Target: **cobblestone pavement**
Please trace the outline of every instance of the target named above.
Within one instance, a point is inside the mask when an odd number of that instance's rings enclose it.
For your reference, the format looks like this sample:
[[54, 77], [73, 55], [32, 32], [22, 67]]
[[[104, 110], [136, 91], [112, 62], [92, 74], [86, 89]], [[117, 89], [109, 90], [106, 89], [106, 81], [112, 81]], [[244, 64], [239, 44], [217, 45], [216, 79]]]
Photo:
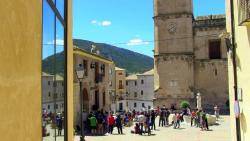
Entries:
[[[230, 132], [230, 120], [229, 116], [224, 116], [218, 121], [218, 125], [210, 126], [211, 131], [202, 131], [198, 128], [194, 127], [190, 127], [190, 125], [185, 125], [183, 122], [180, 129], [173, 129], [173, 127], [158, 127], [157, 125], [157, 130], [152, 132], [153, 135], [149, 136], [145, 135], [135, 135], [130, 133], [130, 132], [132, 128], [124, 128], [124, 135], [118, 135], [117, 133], [117, 129], [115, 128], [113, 136], [108, 134], [104, 136], [88, 136], [86, 137], [86, 141], [155, 141], [186, 141], [231, 141]], [[79, 137], [75, 137], [75, 141], [79, 141]]]

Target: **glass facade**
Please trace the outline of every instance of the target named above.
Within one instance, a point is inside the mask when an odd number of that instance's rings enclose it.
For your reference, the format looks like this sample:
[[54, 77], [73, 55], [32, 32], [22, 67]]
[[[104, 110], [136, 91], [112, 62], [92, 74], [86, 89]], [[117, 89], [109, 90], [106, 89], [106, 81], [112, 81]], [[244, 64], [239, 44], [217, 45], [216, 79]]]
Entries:
[[66, 20], [64, 15], [65, 11], [65, 0], [43, 0], [43, 20], [42, 55], [42, 116], [42, 133], [44, 141], [50, 141], [59, 140], [61, 141], [66, 140], [67, 119], [66, 108], [66, 95], [67, 97], [66, 88], [67, 84], [66, 77], [66, 59], [65, 32], [65, 26]]

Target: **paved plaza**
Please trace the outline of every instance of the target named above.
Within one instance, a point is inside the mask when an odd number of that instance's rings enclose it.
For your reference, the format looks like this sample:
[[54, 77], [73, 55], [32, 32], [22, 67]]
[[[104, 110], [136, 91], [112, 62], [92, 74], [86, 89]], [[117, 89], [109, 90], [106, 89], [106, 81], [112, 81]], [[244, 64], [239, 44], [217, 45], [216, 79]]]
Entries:
[[[130, 132], [132, 128], [133, 127], [129, 128], [128, 127], [124, 128], [124, 135], [118, 135], [117, 133], [117, 129], [115, 128], [113, 136], [108, 134], [104, 136], [88, 136], [86, 137], [86, 141], [154, 141], [152, 140], [159, 141], [210, 141], [231, 141], [230, 132], [230, 121], [229, 116], [224, 116], [219, 119], [218, 123], [217, 121], [218, 125], [211, 126], [209, 127], [211, 131], [201, 131], [200, 128], [192, 127], [183, 123], [181, 124], [181, 128], [179, 129], [173, 129], [173, 127], [158, 127], [158, 124], [157, 126], [157, 130], [152, 132], [153, 135], [149, 136], [147, 134], [143, 135], [139, 135], [131, 134]], [[75, 141], [79, 141], [79, 137], [75, 137]]]

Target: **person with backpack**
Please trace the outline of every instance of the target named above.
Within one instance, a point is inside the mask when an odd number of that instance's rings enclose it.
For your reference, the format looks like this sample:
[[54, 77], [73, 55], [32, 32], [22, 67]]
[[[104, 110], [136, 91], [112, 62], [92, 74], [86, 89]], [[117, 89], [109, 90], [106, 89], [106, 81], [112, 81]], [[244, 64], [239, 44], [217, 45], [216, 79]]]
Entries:
[[90, 118], [89, 117], [91, 131], [91, 134], [94, 135], [97, 133], [97, 120], [94, 114], [92, 114]]

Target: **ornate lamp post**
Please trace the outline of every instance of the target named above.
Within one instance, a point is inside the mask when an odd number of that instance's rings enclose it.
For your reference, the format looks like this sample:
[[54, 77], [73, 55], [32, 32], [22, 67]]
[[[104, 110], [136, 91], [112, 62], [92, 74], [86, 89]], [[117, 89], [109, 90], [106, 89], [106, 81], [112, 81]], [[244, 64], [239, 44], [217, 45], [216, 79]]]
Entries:
[[84, 75], [85, 73], [83, 68], [78, 68], [76, 71], [76, 76], [79, 82], [80, 88], [80, 109], [81, 115], [80, 113], [81, 124], [80, 122], [81, 132], [80, 141], [85, 141], [84, 129], [83, 120], [83, 95], [82, 86], [82, 82], [84, 78]]

